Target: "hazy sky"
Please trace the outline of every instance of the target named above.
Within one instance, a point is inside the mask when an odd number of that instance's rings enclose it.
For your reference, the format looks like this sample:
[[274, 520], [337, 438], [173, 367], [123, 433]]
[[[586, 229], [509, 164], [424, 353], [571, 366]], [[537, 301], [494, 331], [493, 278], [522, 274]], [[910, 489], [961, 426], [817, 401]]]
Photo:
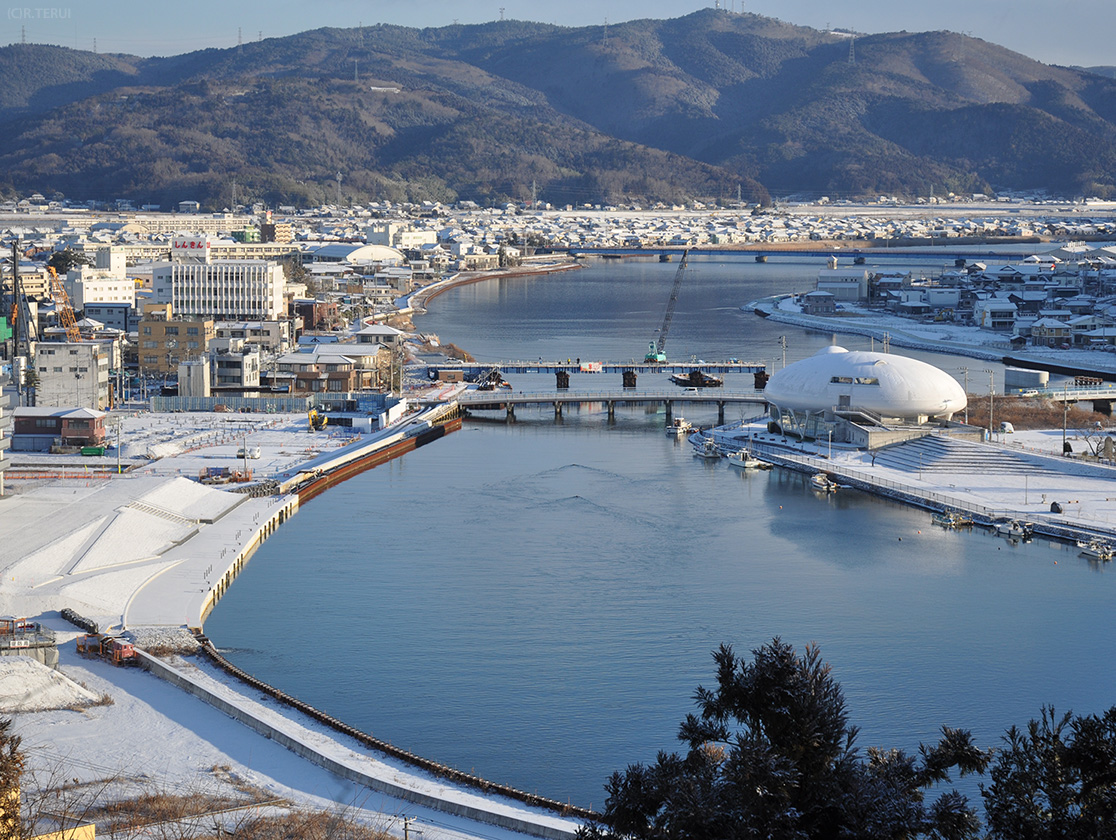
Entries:
[[[272, 2], [215, 0], [167, 2], [144, 0], [82, 0], [75, 2], [36, 0], [36, 4], [0, 6], [4, 10], [0, 43], [30, 42], [51, 43], [82, 49], [115, 52], [143, 55], [169, 55], [207, 47], [235, 47], [239, 30], [244, 42], [328, 26], [341, 27], [386, 23], [420, 27], [485, 22], [505, 18], [548, 22], [569, 26], [596, 25], [634, 19], [678, 17], [716, 3], [685, 0], [494, 0], [490, 3], [471, 0], [278, 0]], [[1116, 0], [830, 0], [719, 0], [728, 11], [748, 11], [815, 28], [847, 28], [862, 32], [951, 30], [996, 43], [1047, 63], [1084, 66], [1116, 65]]]

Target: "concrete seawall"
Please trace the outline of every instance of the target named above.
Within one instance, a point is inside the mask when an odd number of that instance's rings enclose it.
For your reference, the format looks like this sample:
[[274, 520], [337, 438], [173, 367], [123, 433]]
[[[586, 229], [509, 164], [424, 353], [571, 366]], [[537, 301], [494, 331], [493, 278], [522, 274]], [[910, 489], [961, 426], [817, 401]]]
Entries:
[[205, 619], [228, 589], [263, 541], [273, 534], [283, 523], [298, 511], [300, 501], [297, 495], [278, 497], [268, 502], [270, 516], [259, 522], [260, 512], [255, 513], [254, 529], [251, 533], [246, 544], [232, 557], [231, 561], [204, 598], [200, 610], [196, 627], [200, 629]]
[[[296, 722], [280, 717], [277, 722], [268, 721], [250, 708], [251, 703], [235, 702], [221, 695], [221, 686], [203, 675], [195, 676], [141, 651], [140, 658], [150, 672], [203, 701], [307, 760], [343, 778], [383, 794], [467, 819], [551, 840], [571, 840], [575, 835], [579, 823], [571, 819], [531, 813], [513, 802], [500, 802], [466, 791], [448, 791], [442, 786], [442, 795], [436, 796], [360, 769], [358, 761], [346, 762], [330, 756], [310, 744], [303, 727]], [[391, 767], [383, 774], [398, 777], [399, 773]], [[318, 718], [329, 718], [322, 713], [313, 710]], [[291, 705], [306, 706], [298, 700]], [[268, 694], [282, 694], [272, 689]], [[260, 687], [265, 685], [253, 680]]]

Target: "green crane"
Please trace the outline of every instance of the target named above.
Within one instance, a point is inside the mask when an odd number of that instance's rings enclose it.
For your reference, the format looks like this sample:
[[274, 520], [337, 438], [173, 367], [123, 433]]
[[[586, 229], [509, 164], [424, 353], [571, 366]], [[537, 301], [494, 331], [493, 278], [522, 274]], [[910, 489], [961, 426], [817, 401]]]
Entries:
[[665, 363], [667, 359], [664, 350], [667, 337], [673, 317], [674, 312], [687, 264], [689, 248], [684, 253], [678, 267], [662, 324], [659, 330], [657, 341], [650, 342], [649, 349], [645, 357], [645, 362], [654, 363]]

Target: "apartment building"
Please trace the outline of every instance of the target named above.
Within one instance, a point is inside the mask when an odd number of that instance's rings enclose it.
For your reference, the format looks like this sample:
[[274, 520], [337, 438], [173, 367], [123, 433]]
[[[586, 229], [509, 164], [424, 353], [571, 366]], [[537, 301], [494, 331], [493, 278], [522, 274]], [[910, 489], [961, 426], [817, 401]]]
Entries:
[[40, 406], [65, 407], [81, 407], [100, 410], [110, 407], [110, 350], [96, 342], [32, 342], [32, 351], [38, 383], [36, 387], [36, 404]]
[[285, 274], [282, 265], [264, 260], [213, 260], [207, 243], [194, 248], [195, 258], [181, 258], [154, 267], [151, 271], [154, 303], [169, 304], [183, 317], [223, 320], [278, 320], [286, 315], [284, 296]]
[[173, 317], [174, 309], [173, 304], [147, 304], [144, 308], [145, 312], [138, 329], [139, 344], [138, 353], [140, 372], [146, 375], [163, 375], [176, 373], [180, 362], [203, 357], [215, 335], [215, 328], [213, 319], [185, 319], [177, 320]]

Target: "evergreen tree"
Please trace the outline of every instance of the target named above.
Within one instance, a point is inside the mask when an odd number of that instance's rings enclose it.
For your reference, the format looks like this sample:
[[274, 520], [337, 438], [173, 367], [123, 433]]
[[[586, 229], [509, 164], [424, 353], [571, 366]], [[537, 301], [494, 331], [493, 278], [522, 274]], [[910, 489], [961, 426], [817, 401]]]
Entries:
[[1040, 720], [1030, 720], [1025, 732], [1013, 726], [1004, 737], [1005, 744], [990, 772], [992, 783], [982, 789], [990, 835], [999, 840], [1039, 840], [1059, 838], [1090, 840], [1113, 837], [1116, 832], [1116, 707], [1111, 708], [1102, 716], [1073, 717], [1069, 713], [1057, 718], [1053, 708], [1043, 707]]
[[955, 791], [944, 792], [928, 808], [923, 799], [926, 787], [950, 780], [951, 768], [963, 774], [983, 772], [992, 754], [974, 748], [969, 732], [944, 727], [941, 742], [931, 747], [921, 746], [917, 758], [898, 750], [869, 750], [866, 761], [855, 748], [857, 730], [848, 723], [843, 693], [815, 646], [808, 646], [802, 656], [777, 638], [753, 652], [752, 662], [736, 657], [731, 647], [724, 645], [713, 655], [718, 669], [715, 689], [698, 688], [694, 696], [700, 712], [686, 717], [677, 737], [689, 747], [685, 755], [660, 753], [654, 765], [634, 765], [610, 778], [604, 820], [581, 830], [583, 840], [614, 838], [703, 838], [791, 840], [849, 837], [888, 840], [922, 837], [958, 840], [977, 837], [979, 822], [967, 799]]

